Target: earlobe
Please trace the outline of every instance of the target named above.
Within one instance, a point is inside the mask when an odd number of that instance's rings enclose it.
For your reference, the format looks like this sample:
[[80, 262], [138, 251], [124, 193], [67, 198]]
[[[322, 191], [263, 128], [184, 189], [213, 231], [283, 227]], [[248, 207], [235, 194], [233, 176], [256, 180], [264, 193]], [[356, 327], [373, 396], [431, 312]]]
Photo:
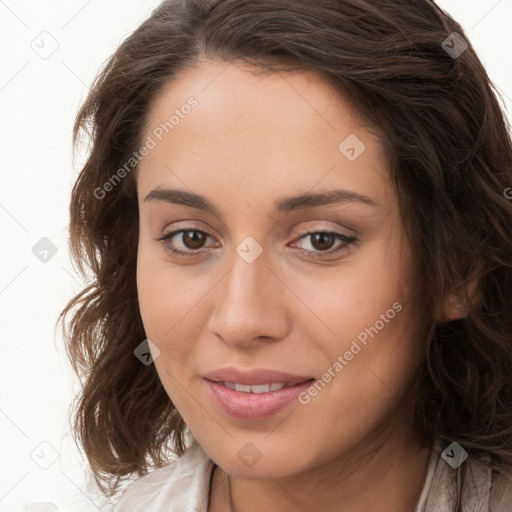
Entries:
[[463, 298], [453, 293], [451, 293], [446, 296], [444, 301], [443, 318], [444, 321], [450, 321], [465, 317], [468, 313], [468, 307], [466, 301], [463, 300]]
[[479, 280], [478, 274], [464, 283], [455, 290], [449, 293], [445, 297], [443, 307], [443, 317], [440, 321], [450, 321], [462, 318], [467, 316], [472, 306], [481, 301], [481, 290], [477, 287]]

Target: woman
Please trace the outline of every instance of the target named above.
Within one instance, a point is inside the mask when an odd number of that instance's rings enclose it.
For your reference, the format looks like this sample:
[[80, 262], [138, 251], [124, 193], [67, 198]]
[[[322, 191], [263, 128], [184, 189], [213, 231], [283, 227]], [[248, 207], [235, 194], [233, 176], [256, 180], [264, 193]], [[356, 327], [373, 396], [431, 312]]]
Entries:
[[75, 427], [95, 476], [107, 494], [116, 492], [123, 477], [139, 474], [117, 503], [116, 511], [266, 511], [313, 510], [354, 512], [509, 511], [512, 506], [512, 307], [512, 203], [506, 193], [512, 183], [512, 151], [506, 123], [488, 77], [460, 25], [429, 0], [264, 0], [176, 1], [165, 1], [118, 49], [96, 81], [76, 120], [74, 138], [90, 126], [91, 153], [73, 189], [70, 212], [71, 251], [82, 271], [91, 268], [96, 280], [70, 301], [60, 318], [73, 314], [67, 329], [69, 357], [85, 384], [77, 405]]

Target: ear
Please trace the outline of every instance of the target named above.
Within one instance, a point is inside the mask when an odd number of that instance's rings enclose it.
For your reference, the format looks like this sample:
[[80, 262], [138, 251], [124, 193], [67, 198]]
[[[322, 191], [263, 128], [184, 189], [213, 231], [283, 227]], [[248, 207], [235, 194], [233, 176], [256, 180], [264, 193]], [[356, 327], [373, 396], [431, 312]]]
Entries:
[[462, 318], [468, 315], [472, 305], [473, 305], [481, 300], [481, 291], [477, 288], [479, 280], [479, 274], [475, 274], [470, 279], [454, 290], [445, 295], [443, 307], [443, 317], [437, 319], [440, 321], [450, 321]]

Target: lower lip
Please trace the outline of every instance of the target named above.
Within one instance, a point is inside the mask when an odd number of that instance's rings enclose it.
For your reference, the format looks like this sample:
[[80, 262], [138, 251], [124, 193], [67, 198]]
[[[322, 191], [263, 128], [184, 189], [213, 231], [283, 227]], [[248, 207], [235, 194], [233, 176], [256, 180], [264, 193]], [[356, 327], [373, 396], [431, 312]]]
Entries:
[[205, 379], [209, 390], [215, 402], [223, 412], [237, 419], [252, 420], [258, 420], [266, 418], [282, 410], [296, 399], [298, 395], [310, 387], [314, 379], [289, 387], [276, 391], [272, 391], [258, 394], [241, 392], [230, 389], [219, 383]]

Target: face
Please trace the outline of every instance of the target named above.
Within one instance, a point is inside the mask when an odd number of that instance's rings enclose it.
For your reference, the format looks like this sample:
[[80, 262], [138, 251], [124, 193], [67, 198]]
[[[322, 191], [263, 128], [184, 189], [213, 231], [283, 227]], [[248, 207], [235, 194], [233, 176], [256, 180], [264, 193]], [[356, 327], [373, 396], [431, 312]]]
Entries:
[[[154, 364], [165, 389], [195, 438], [218, 465], [235, 476], [257, 478], [294, 475], [367, 447], [377, 432], [393, 422], [421, 359], [422, 344], [417, 323], [420, 313], [416, 298], [417, 267], [402, 226], [396, 195], [390, 181], [386, 159], [374, 134], [355, 122], [348, 105], [316, 74], [297, 72], [259, 74], [243, 63], [207, 61], [185, 71], [164, 89], [153, 105], [143, 139], [150, 149], [139, 165], [137, 181], [140, 220], [137, 277], [140, 310], [147, 337], [159, 348]], [[247, 372], [264, 369], [292, 374], [288, 388], [259, 395], [239, 386], [234, 391], [205, 379], [205, 374], [232, 367], [242, 372], [229, 380], [259, 377]], [[263, 382], [283, 383], [284, 376], [261, 375]], [[265, 462], [248, 464], [247, 455]], [[225, 375], [212, 380], [229, 381]], [[310, 194], [310, 199], [291, 199]]]

